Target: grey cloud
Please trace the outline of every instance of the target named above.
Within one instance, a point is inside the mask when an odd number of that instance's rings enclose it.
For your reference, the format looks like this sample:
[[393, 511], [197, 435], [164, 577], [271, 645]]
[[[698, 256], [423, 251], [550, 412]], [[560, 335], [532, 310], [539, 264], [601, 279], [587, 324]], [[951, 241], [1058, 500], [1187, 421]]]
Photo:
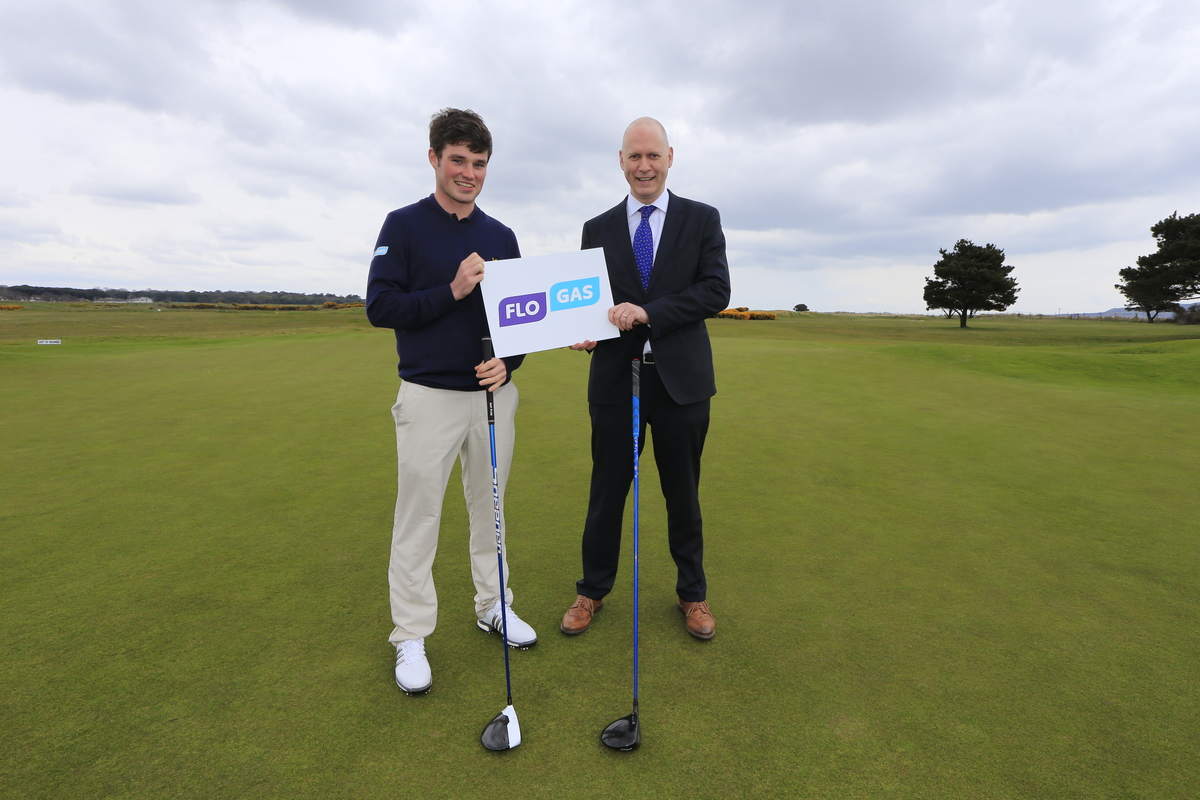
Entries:
[[[1200, 10], [1193, 2], [981, 0], [849, 0], [840, 4], [650, 0], [636, 9], [607, 0], [475, 5], [469, 17], [487, 40], [449, 53], [438, 7], [430, 3], [200, 0], [184, 6], [115, 5], [115, 1], [16, 8], [0, 33], [0, 58], [13, 98], [30, 91], [71, 101], [83, 128], [100, 112], [114, 138], [126, 113], [132, 135], [153, 137], [158, 119], [177, 141], [157, 140], [155, 154], [204, 171], [182, 174], [204, 189], [194, 216], [250, 220], [236, 225], [210, 223], [189, 254], [144, 251], [153, 263], [198, 263], [206, 258], [254, 260], [255, 241], [291, 241], [321, 214], [356, 216], [330, 228], [354, 242], [365, 209], [386, 210], [411, 202], [433, 189], [424, 154], [427, 116], [441, 106], [472, 107], [487, 119], [497, 144], [481, 205], [516, 230], [526, 251], [577, 245], [581, 222], [615, 203], [626, 189], [615, 159], [622, 128], [633, 117], [648, 113], [667, 123], [677, 152], [669, 186], [678, 193], [718, 206], [740, 262], [798, 270], [876, 259], [926, 263], [961, 236], [1019, 251], [1025, 248], [1087, 247], [1146, 232], [1162, 196], [1194, 198], [1200, 175], [1200, 150], [1192, 142], [1200, 117], [1200, 56], [1193, 55]], [[84, 185], [100, 203], [172, 203], [160, 184], [111, 181]], [[61, 173], [86, 175], [107, 156], [100, 136]], [[314, 254], [313, 274], [341, 275], [343, 257]], [[37, 206], [48, 201], [29, 181], [13, 189]], [[196, 200], [185, 186], [174, 202]]]
[[0, 187], [0, 208], [26, 208], [30, 206], [30, 199], [25, 193], [16, 191], [6, 187]]
[[678, 4], [662, 2], [647, 5], [648, 21], [609, 30], [608, 42], [645, 67], [643, 81], [667, 91], [702, 90], [706, 98], [702, 113], [711, 124], [723, 127], [771, 123], [806, 124], [851, 120], [873, 122], [922, 109], [928, 111], [962, 99], [1000, 95], [1034, 79], [1047, 61], [1090, 62], [1103, 44], [1103, 26], [1097, 16], [1056, 11], [1051, 7], [1029, 3], [930, 3], [854, 1], [819, 5], [775, 1], [736, 5], [713, 0], [690, 4], [685, 12]]
[[219, 239], [226, 243], [252, 244], [262, 242], [306, 241], [311, 238], [295, 231], [280, 222], [270, 219], [260, 219], [255, 221], [224, 221], [207, 223], [206, 227]]
[[384, 34], [391, 34], [408, 22], [422, 18], [425, 10], [417, 3], [400, 0], [340, 0], [334, 3], [323, 0], [277, 0], [279, 5], [306, 17], [361, 29], [371, 30]]
[[6, 13], [6, 23], [0, 31], [0, 67], [13, 83], [29, 91], [42, 92], [80, 103], [116, 103], [149, 113], [164, 113], [205, 123], [217, 123], [236, 138], [265, 144], [277, 136], [290, 116], [271, 88], [246, 60], [248, 54], [234, 50], [215, 58], [213, 40], [222, 38], [231, 22], [214, 13], [210, 3], [183, 5], [143, 2], [119, 3], [103, 0], [83, 3], [55, 2], [23, 5]]
[[9, 214], [0, 214], [0, 241], [9, 244], [28, 243], [32, 244], [45, 242], [61, 236], [62, 231], [59, 225], [51, 220], [31, 218]]
[[195, 205], [202, 201], [202, 196], [193, 191], [184, 183], [157, 180], [145, 181], [110, 181], [97, 180], [77, 183], [72, 187], [75, 192], [89, 196], [96, 203], [133, 207], [144, 207], [152, 205]]
[[3, 65], [11, 80], [30, 90], [43, 91], [76, 101], [118, 101], [151, 111], [183, 107], [179, 87], [192, 84], [192, 75], [212, 65], [199, 46], [200, 36], [173, 4], [115, 4], [101, 1], [86, 4], [61, 2], [25, 4], [7, 9], [2, 41]]

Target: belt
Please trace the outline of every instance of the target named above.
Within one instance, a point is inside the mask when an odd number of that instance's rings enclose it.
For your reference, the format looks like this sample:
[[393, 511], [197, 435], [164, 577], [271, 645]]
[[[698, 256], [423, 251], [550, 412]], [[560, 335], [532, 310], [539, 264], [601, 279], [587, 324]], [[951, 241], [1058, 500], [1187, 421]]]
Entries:
[[646, 365], [655, 365], [655, 360], [652, 352], [647, 352], [642, 355], [642, 363]]

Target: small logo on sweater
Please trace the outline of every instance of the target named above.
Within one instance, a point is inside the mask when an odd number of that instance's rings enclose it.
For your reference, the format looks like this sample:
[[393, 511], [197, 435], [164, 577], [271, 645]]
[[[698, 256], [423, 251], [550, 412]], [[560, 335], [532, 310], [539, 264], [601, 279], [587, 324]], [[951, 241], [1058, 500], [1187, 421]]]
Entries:
[[388, 251], [388, 246], [379, 246], [374, 252], [374, 256], [380, 256], [385, 255]]

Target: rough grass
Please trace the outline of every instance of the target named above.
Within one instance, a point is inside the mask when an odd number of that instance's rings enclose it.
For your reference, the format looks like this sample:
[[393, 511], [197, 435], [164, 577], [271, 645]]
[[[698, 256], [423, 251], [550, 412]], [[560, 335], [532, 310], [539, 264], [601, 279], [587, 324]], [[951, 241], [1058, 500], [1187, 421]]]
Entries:
[[[369, 329], [355, 310], [305, 313], [41, 309], [0, 317], [0, 544], [0, 720], [0, 795], [7, 797], [750, 797], [895, 798], [1192, 797], [1199, 781], [1200, 561], [1195, 543], [1200, 343], [1192, 327], [984, 317], [964, 332], [947, 320], [799, 315], [770, 322], [711, 321], [719, 382], [703, 482], [710, 595], [720, 632], [709, 644], [690, 639], [680, 625], [652, 457], [643, 460], [642, 750], [610, 754], [597, 741], [602, 726], [630, 709], [630, 564], [590, 632], [569, 640], [555, 629], [573, 594], [587, 481], [586, 356], [563, 351], [532, 355], [521, 370], [518, 445], [508, 501], [516, 608], [542, 635], [537, 649], [512, 654], [515, 698], [526, 743], [500, 756], [481, 749], [477, 734], [505, 702], [500, 642], [474, 628], [461, 493], [452, 477], [436, 571], [442, 604], [439, 630], [428, 642], [436, 682], [429, 696], [404, 698], [391, 681], [385, 570], [395, 474], [389, 413], [396, 386], [391, 334]], [[36, 347], [35, 338], [64, 338], [64, 346]]]

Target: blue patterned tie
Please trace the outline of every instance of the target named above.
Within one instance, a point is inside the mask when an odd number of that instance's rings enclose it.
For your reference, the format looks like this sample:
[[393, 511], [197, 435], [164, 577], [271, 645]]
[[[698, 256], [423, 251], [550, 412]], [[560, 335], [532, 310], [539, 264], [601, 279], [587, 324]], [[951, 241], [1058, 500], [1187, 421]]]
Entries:
[[654, 259], [653, 238], [648, 219], [656, 207], [651, 205], [642, 207], [641, 212], [642, 218], [635, 232], [633, 240], [633, 248], [636, 262], [644, 290], [648, 289]]

